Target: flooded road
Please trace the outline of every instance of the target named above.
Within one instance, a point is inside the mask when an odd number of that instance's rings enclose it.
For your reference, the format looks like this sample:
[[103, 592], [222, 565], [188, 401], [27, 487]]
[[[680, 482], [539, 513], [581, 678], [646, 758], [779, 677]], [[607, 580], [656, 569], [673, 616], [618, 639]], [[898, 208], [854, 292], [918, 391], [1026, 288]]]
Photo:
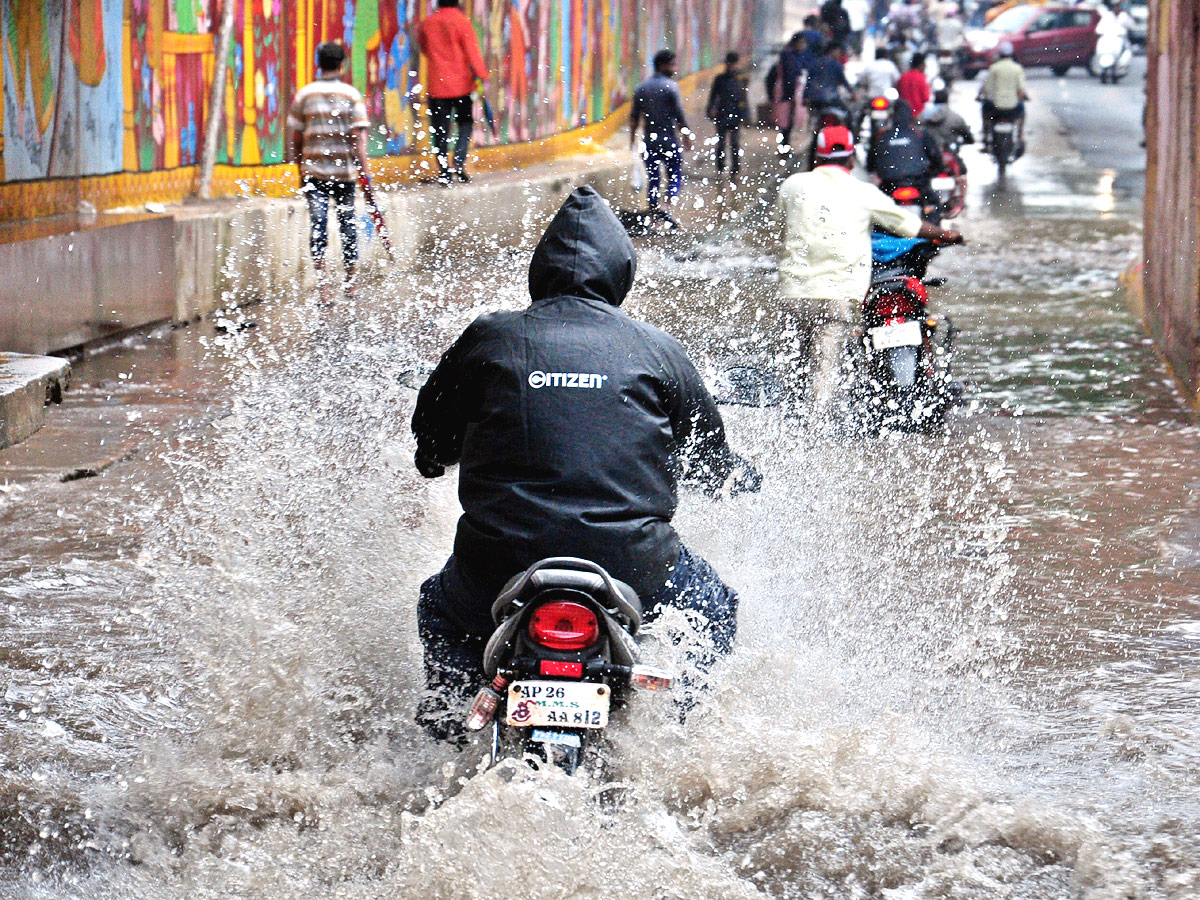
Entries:
[[[971, 391], [944, 436], [844, 440], [801, 429], [771, 409], [727, 409], [731, 441], [767, 473], [762, 495], [718, 503], [686, 495], [676, 525], [743, 595], [739, 644], [703, 709], [683, 729], [659, 703], [635, 704], [615, 728], [611, 777], [626, 785], [621, 805], [601, 805], [597, 780], [495, 770], [468, 778], [480, 756], [434, 746], [410, 722], [420, 675], [414, 616], [416, 587], [448, 554], [457, 510], [453, 479], [423, 482], [412, 472], [408, 423], [420, 370], [480, 311], [524, 305], [527, 250], [485, 246], [426, 271], [379, 277], [356, 307], [320, 316], [309, 298], [267, 303], [210, 325], [135, 337], [79, 364], [69, 402], [29, 444], [0, 453], [0, 897], [661, 898], [1188, 898], [1200, 895], [1200, 441], [1156, 354], [1117, 296], [1116, 276], [1140, 243], [1133, 201], [1106, 192], [1084, 164], [1025, 159], [1003, 189], [992, 185], [987, 162], [972, 155], [973, 205], [961, 225], [973, 241], [933, 264], [950, 282], [934, 303], [960, 327], [958, 371]], [[753, 344], [756, 306], [772, 301], [770, 235], [756, 186], [736, 195], [697, 185], [686, 219], [698, 240], [644, 241], [630, 312], [676, 332], [703, 367]], [[652, 659], [677, 664], [662, 633], [647, 646]]]

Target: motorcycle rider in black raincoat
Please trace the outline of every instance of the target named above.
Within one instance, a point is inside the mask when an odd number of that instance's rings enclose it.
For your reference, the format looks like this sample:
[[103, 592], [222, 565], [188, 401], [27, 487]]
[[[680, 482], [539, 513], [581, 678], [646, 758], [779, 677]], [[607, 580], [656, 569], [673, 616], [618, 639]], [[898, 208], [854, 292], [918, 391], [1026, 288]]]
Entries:
[[670, 524], [677, 505], [677, 480], [695, 480], [711, 493], [757, 490], [762, 476], [730, 450], [716, 405], [680, 344], [662, 331], [629, 317], [619, 307], [633, 284], [636, 262], [634, 247], [616, 217], [594, 188], [574, 190], [550, 224], [534, 252], [529, 272], [530, 307], [487, 314], [473, 321], [444, 355], [419, 394], [412, 424], [417, 444], [415, 464], [424, 477], [439, 477], [447, 466], [459, 464], [459, 496], [463, 508], [452, 553], [443, 570], [421, 585], [417, 622], [424, 650], [427, 691], [418, 708], [417, 721], [438, 737], [457, 738], [466, 702], [484, 682], [481, 652], [494, 627], [489, 609], [506, 581], [543, 557], [576, 556], [596, 562], [638, 591], [649, 620], [666, 605], [696, 612], [705, 620], [712, 648], [697, 655], [700, 670], [731, 648], [736, 629], [737, 596], [704, 560], [689, 553]]
[[879, 179], [881, 189], [890, 194], [898, 187], [911, 185], [919, 188], [923, 207], [936, 206], [937, 198], [930, 187], [930, 180], [942, 167], [941, 147], [933, 136], [914, 122], [911, 106], [905, 100], [896, 100], [892, 106], [892, 124], [873, 137], [868, 154], [867, 169]]

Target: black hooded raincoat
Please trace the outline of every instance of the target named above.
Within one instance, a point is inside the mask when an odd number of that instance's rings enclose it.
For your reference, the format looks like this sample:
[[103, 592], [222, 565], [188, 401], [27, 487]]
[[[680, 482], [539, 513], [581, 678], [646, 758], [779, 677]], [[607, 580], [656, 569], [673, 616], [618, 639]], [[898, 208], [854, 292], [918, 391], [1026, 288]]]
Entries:
[[458, 524], [454, 553], [444, 573], [449, 616], [470, 633], [491, 631], [490, 606], [505, 581], [542, 557], [565, 555], [591, 559], [647, 597], [663, 585], [680, 553], [680, 541], [670, 523], [677, 506], [676, 479], [682, 473], [716, 490], [742, 461], [728, 449], [719, 411], [679, 342], [661, 331], [629, 317], [619, 307], [633, 284], [636, 262], [633, 245], [609, 207], [592, 187], [578, 188], [558, 212], [535, 250], [529, 271], [530, 307], [487, 314], [473, 321], [444, 356], [421, 390], [412, 423], [420, 468], [431, 475], [441, 466], [460, 463], [459, 496], [464, 512]]

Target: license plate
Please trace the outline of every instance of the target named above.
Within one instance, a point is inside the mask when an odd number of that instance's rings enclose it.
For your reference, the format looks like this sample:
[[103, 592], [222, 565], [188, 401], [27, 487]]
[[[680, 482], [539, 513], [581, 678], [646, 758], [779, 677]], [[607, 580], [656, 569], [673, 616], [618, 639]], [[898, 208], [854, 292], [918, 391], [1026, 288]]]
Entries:
[[950, 176], [941, 176], [932, 178], [931, 183], [932, 189], [936, 191], [952, 191], [955, 186], [955, 179]]
[[994, 132], [1007, 134], [1014, 132], [1015, 126], [1011, 123], [996, 123], [993, 127]]
[[885, 111], [872, 111], [871, 116], [872, 120], [879, 121], [883, 121], [888, 117], [888, 113]]
[[870, 328], [868, 332], [875, 350], [883, 350], [903, 346], [919, 346], [922, 342], [921, 325], [916, 319], [901, 323]]
[[509, 685], [507, 713], [507, 725], [519, 727], [535, 727], [554, 726], [574, 728], [602, 728], [607, 725], [610, 701], [610, 690], [607, 685], [585, 682], [537, 681], [521, 681]]

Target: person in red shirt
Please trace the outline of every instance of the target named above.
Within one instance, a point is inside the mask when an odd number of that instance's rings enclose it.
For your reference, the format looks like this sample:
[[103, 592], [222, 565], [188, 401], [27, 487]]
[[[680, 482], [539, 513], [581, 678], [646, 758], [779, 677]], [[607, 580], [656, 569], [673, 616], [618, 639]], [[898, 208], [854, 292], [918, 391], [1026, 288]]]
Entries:
[[896, 89], [900, 98], [906, 101], [912, 109], [914, 118], [919, 117], [930, 99], [931, 91], [924, 72], [926, 57], [924, 53], [919, 52], [913, 54], [909, 70], [902, 75], [896, 85]]
[[[464, 183], [470, 180], [464, 168], [474, 122], [471, 94], [475, 80], [486, 81], [488, 77], [477, 36], [469, 18], [459, 8], [459, 0], [438, 0], [438, 9], [418, 24], [417, 42], [427, 64], [427, 94], [431, 126], [431, 136], [439, 166], [439, 182], [447, 186], [454, 176]], [[452, 160], [449, 151], [450, 126], [452, 118], [458, 131]]]

